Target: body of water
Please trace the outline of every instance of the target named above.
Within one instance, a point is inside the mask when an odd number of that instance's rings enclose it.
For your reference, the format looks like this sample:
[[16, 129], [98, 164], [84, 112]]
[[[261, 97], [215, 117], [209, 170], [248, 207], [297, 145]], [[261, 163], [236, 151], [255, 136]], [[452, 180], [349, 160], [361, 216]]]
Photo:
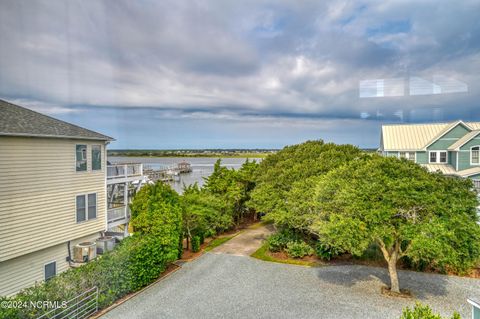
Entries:
[[[191, 164], [192, 171], [191, 173], [181, 174], [179, 180], [169, 183], [177, 192], [182, 193], [183, 185], [190, 185], [196, 182], [201, 186], [204, 182], [204, 178], [212, 174], [214, 167], [214, 165], [218, 158], [208, 157], [121, 157], [109, 156], [108, 161], [112, 163], [143, 163], [144, 167], [148, 167], [154, 169], [158, 169], [170, 167], [176, 165], [181, 162], [185, 161]], [[223, 166], [230, 168], [237, 169], [248, 159], [246, 158], [221, 158]], [[248, 160], [255, 160], [259, 162], [263, 159], [259, 158], [252, 158]]]

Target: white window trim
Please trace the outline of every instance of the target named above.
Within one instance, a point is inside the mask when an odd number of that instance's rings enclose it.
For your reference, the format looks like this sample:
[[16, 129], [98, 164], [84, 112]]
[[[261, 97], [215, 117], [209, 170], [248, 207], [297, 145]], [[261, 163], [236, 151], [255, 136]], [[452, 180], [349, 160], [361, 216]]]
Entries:
[[[412, 153], [414, 154], [414, 158], [413, 162], [417, 163], [417, 153], [415, 150], [414, 152], [410, 151], [398, 151], [397, 156], [400, 160], [401, 159], [400, 154], [401, 153], [405, 153], [406, 155], [405, 159], [410, 160], [409, 158], [409, 154]], [[408, 157], [407, 155], [408, 153]]]
[[[79, 224], [90, 221], [91, 220], [96, 220], [98, 217], [98, 193], [96, 192], [92, 192], [94, 193], [84, 193], [75, 195], [75, 219], [77, 224]], [[84, 196], [85, 198], [85, 219], [86, 220], [78, 221], [77, 216], [78, 218], [77, 211], [77, 197], [79, 196]], [[92, 195], [90, 194], [95, 194], [96, 200], [96, 214], [95, 218], [89, 218], [88, 215], [88, 195]]]
[[[89, 168], [88, 161], [89, 156], [88, 155], [89, 150], [89, 146], [88, 144], [78, 143], [79, 144], [75, 144], [75, 155], [74, 168], [76, 173], [83, 173], [88, 172]], [[77, 146], [84, 146], [82, 145], [86, 146], [86, 160], [85, 158], [86, 165], [86, 169], [84, 170], [79, 171], [75, 168], [77, 168], [76, 163], [77, 165]]]
[[473, 160], [473, 148], [478, 147], [480, 148], [480, 145], [475, 145], [470, 148], [470, 165], [473, 166], [479, 166], [480, 164], [480, 149], [479, 152], [479, 163], [473, 163], [472, 158]]
[[44, 276], [43, 277], [45, 282], [46, 280], [46, 273], [45, 269], [46, 265], [48, 265], [54, 263], [55, 263], [55, 276], [51, 277], [52, 278], [56, 276], [57, 276], [58, 272], [57, 269], [58, 271], [56, 260], [51, 260], [53, 261], [50, 261], [46, 263], [44, 263], [43, 268], [43, 272]]
[[[448, 164], [448, 151], [443, 150], [440, 150], [436, 151], [429, 151], [428, 154], [428, 163], [431, 164], [440, 164], [444, 165]], [[440, 162], [440, 153], [442, 153], [442, 152], [446, 153], [446, 161], [444, 162]], [[431, 161], [431, 153], [436, 153], [436, 161], [434, 162]]]

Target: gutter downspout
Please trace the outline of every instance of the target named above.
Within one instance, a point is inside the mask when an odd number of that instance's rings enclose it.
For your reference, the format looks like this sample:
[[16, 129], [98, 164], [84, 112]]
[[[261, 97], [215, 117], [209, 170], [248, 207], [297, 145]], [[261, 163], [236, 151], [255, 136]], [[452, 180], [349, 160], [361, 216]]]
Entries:
[[68, 260], [69, 266], [72, 266], [71, 248], [71, 241], [69, 241], [67, 242], [68, 256]]

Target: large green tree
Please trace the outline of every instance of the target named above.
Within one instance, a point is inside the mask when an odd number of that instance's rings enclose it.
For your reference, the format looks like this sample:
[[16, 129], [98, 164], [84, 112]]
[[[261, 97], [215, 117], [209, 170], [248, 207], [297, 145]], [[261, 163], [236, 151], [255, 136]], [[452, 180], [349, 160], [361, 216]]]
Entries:
[[311, 218], [310, 230], [318, 236], [320, 241], [330, 246], [336, 247], [359, 256], [372, 244], [378, 245], [388, 265], [392, 292], [400, 292], [397, 272], [397, 263], [400, 258], [407, 257], [415, 261], [423, 261], [445, 270], [465, 271], [478, 262], [480, 253], [480, 227], [477, 223], [478, 217], [476, 213], [477, 199], [470, 180], [447, 177], [430, 173], [418, 165], [409, 161], [382, 157], [375, 155], [368, 158], [354, 161], [329, 173], [316, 181], [314, 196], [308, 214]]
[[[309, 191], [308, 187], [310, 180], [322, 175], [358, 157], [366, 156], [361, 150], [351, 145], [337, 145], [320, 141], [310, 141], [300, 144], [286, 147], [280, 151], [265, 158], [259, 165], [256, 171], [256, 187], [251, 193], [248, 205], [257, 211], [267, 213], [267, 219], [273, 220], [278, 225], [297, 229], [304, 228], [304, 220], [296, 220], [295, 212], [288, 208], [290, 192], [295, 185], [304, 189], [298, 194], [301, 196]], [[303, 205], [304, 200], [294, 203]]]
[[215, 196], [220, 200], [223, 205], [222, 210], [226, 213], [231, 215], [235, 223], [239, 223], [243, 218], [244, 214], [248, 212], [246, 204], [250, 197], [251, 192], [255, 186], [255, 174], [258, 164], [254, 161], [247, 160], [238, 170], [228, 168], [221, 165], [221, 161], [220, 159], [215, 163], [213, 173], [206, 179], [203, 188], [206, 192]]
[[134, 232], [140, 235], [146, 235], [153, 236], [158, 239], [159, 245], [166, 248], [170, 255], [169, 260], [175, 260], [178, 253], [178, 244], [182, 228], [181, 220], [182, 216], [180, 201], [179, 195], [168, 185], [160, 181], [152, 185], [145, 185], [135, 196], [130, 206], [131, 212], [131, 224], [134, 228]]
[[229, 228], [232, 224], [232, 218], [230, 214], [226, 214], [224, 210], [224, 206], [219, 198], [199, 188], [198, 183], [184, 187], [183, 193], [181, 197], [182, 217], [183, 233], [187, 240], [187, 248], [188, 250], [190, 238], [196, 234], [214, 233], [223, 231]]

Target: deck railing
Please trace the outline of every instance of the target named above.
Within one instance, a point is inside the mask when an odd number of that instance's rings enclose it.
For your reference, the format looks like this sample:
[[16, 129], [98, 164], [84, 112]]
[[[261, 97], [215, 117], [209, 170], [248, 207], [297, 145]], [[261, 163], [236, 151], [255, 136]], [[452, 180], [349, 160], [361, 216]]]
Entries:
[[57, 307], [45, 313], [36, 319], [82, 319], [87, 318], [93, 314], [98, 311], [98, 287], [94, 287], [90, 289], [65, 302], [59, 307]]
[[128, 219], [129, 217], [129, 209], [127, 206], [123, 206], [121, 207], [109, 209], [107, 211], [107, 222], [110, 223], [124, 219]]
[[124, 178], [143, 175], [143, 164], [139, 163], [133, 163], [131, 164], [120, 164], [108, 165], [107, 168], [107, 178], [111, 179], [120, 178]]
[[472, 180], [475, 188], [479, 193], [480, 191], [480, 180]]

